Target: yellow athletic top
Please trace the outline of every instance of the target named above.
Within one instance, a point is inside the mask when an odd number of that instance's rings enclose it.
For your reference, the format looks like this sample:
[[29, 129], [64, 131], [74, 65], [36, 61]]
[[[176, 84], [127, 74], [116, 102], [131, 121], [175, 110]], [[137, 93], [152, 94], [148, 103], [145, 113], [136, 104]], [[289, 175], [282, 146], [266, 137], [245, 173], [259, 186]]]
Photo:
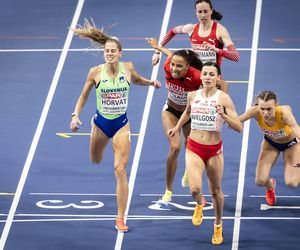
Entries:
[[273, 139], [280, 139], [286, 137], [292, 133], [292, 132], [289, 126], [283, 123], [281, 115], [281, 106], [276, 106], [275, 111], [275, 125], [271, 127], [266, 124], [261, 114], [259, 112], [258, 114], [258, 118], [257, 123], [260, 129], [260, 131], [269, 137]]

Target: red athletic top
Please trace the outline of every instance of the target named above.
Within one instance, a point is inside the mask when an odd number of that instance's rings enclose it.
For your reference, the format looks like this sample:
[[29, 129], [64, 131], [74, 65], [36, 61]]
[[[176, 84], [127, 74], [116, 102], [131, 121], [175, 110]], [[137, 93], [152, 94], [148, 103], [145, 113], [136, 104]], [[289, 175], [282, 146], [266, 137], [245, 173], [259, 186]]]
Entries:
[[178, 79], [174, 79], [172, 76], [170, 68], [171, 57], [170, 57], [165, 61], [164, 66], [166, 81], [166, 87], [168, 90], [168, 99], [179, 105], [187, 105], [187, 93], [198, 89], [202, 84], [202, 82], [200, 78], [201, 72], [201, 71], [193, 67], [189, 67], [189, 68], [186, 74], [183, 78]]
[[203, 41], [204, 42], [206, 42], [216, 46], [216, 48], [223, 49], [224, 45], [225, 44], [221, 43], [217, 38], [216, 33], [216, 31], [218, 23], [214, 21], [209, 35], [205, 37], [202, 37], [198, 35], [200, 24], [200, 22], [196, 25], [190, 38], [192, 49], [198, 54], [200, 59], [204, 63], [208, 61], [212, 61], [217, 63], [220, 68], [222, 57], [220, 56], [215, 52], [210, 50], [206, 50], [202, 48]]

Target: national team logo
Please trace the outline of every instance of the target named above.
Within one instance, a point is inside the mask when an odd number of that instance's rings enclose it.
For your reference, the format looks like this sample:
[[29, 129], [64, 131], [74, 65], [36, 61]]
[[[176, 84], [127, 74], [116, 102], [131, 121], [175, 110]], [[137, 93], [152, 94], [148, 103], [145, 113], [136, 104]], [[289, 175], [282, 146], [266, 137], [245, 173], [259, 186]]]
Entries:
[[216, 109], [214, 108], [213, 107], [210, 111], [210, 112], [211, 115], [215, 115], [216, 113]]
[[119, 80], [121, 83], [125, 81], [125, 77], [124, 76], [120, 76], [119, 79]]

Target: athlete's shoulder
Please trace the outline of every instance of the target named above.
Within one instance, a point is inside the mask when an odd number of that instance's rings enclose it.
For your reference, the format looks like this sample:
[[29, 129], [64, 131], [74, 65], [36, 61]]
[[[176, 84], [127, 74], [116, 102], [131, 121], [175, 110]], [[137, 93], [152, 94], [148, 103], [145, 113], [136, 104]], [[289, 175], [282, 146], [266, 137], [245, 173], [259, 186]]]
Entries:
[[278, 108], [276, 109], [280, 110], [280, 114], [283, 120], [284, 119], [285, 119], [291, 116], [292, 116], [292, 110], [290, 106], [288, 105], [285, 105], [281, 106], [277, 106]]
[[96, 75], [101, 72], [101, 71], [104, 67], [104, 64], [99, 64], [101, 65], [97, 65], [90, 68], [89, 73], [91, 75]]
[[106, 65], [102, 64], [100, 64], [95, 66], [94, 66], [89, 69], [92, 71], [99, 71]]
[[125, 62], [119, 62], [122, 63], [124, 66], [124, 68], [130, 71], [132, 71], [134, 69], [134, 65], [133, 62], [129, 61]]
[[231, 38], [230, 37], [229, 33], [226, 27], [218, 22], [217, 21], [216, 33], [218, 38], [220, 39], [229, 38], [227, 37]]
[[254, 105], [249, 108], [248, 109], [246, 112], [251, 118], [255, 118], [256, 120], [260, 118], [262, 118], [262, 116], [260, 114], [258, 105]]
[[214, 26], [215, 25], [219, 28], [225, 28], [225, 26], [219, 22], [217, 21], [212, 21], [214, 22]]
[[182, 28], [182, 33], [191, 33], [195, 28], [197, 24], [188, 23], [188, 24], [183, 25]]
[[196, 96], [199, 90], [193, 90], [195, 91], [188, 92], [188, 98], [189, 100], [193, 100]]
[[231, 99], [230, 95], [227, 93], [219, 89], [216, 90], [219, 92], [219, 97], [225, 99], [226, 100]]
[[285, 111], [289, 112], [293, 111], [292, 110], [290, 105], [281, 105], [276, 107], [279, 107], [280, 110], [284, 112], [287, 112]]
[[196, 78], [200, 77], [201, 73], [202, 72], [198, 69], [194, 67], [190, 66], [188, 69], [187, 73], [188, 75], [194, 77], [192, 78]]

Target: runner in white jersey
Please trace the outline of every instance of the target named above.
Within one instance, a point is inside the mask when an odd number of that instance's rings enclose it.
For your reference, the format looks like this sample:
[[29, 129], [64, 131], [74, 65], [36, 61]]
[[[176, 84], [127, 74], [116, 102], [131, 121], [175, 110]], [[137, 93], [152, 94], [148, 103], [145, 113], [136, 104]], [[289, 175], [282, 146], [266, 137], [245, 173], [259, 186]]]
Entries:
[[146, 86], [153, 86], [158, 89], [161, 85], [160, 82], [147, 79], [139, 75], [135, 70], [132, 62], [120, 62], [120, 58], [122, 54], [122, 48], [120, 42], [116, 39], [109, 36], [86, 20], [84, 25], [74, 30], [75, 34], [84, 37], [89, 38], [104, 48], [104, 57], [105, 63], [91, 68], [89, 72], [84, 86], [75, 108], [70, 125], [71, 131], [76, 132], [82, 123], [79, 116], [88, 98], [90, 91], [94, 86], [96, 90], [97, 107], [95, 116], [93, 118], [90, 141], [90, 158], [92, 163], [99, 164], [103, 157], [104, 150], [110, 138], [112, 138], [112, 143], [114, 155], [114, 168], [117, 185], [116, 190], [118, 210], [115, 228], [122, 232], [128, 232], [128, 227], [125, 223], [124, 219], [128, 196], [128, 184], [126, 172], [126, 167], [129, 159], [130, 151], [130, 126], [127, 117], [127, 108], [130, 82]]
[[187, 106], [176, 126], [168, 131], [170, 137], [174, 136], [180, 129], [183, 124], [191, 117], [191, 131], [188, 140], [186, 152], [186, 169], [189, 180], [190, 192], [196, 202], [195, 210], [192, 218], [192, 222], [195, 226], [199, 226], [203, 220], [203, 215], [202, 178], [203, 172], [205, 169], [208, 178], [209, 188], [212, 195], [213, 206], [215, 211], [214, 234], [212, 238], [212, 244], [220, 244], [223, 242], [222, 223], [222, 219], [224, 200], [224, 195], [221, 186], [224, 164], [222, 149], [221, 131], [223, 123], [226, 122], [233, 129], [239, 132], [242, 132], [242, 125], [240, 121], [234, 105], [229, 95], [224, 92], [217, 89], [216, 83], [220, 76], [220, 70], [217, 64], [213, 62], [208, 62], [203, 65], [201, 75], [201, 79], [203, 84], [203, 88], [189, 93]]
[[215, 131], [220, 132], [223, 124], [224, 123], [224, 119], [222, 115], [220, 115], [217, 111], [217, 104], [221, 91], [217, 89], [214, 95], [210, 97], [206, 98], [202, 98], [205, 94], [203, 89], [201, 89], [197, 92], [194, 103], [193, 101], [192, 103], [191, 112], [191, 128], [197, 130], [211, 131]]

